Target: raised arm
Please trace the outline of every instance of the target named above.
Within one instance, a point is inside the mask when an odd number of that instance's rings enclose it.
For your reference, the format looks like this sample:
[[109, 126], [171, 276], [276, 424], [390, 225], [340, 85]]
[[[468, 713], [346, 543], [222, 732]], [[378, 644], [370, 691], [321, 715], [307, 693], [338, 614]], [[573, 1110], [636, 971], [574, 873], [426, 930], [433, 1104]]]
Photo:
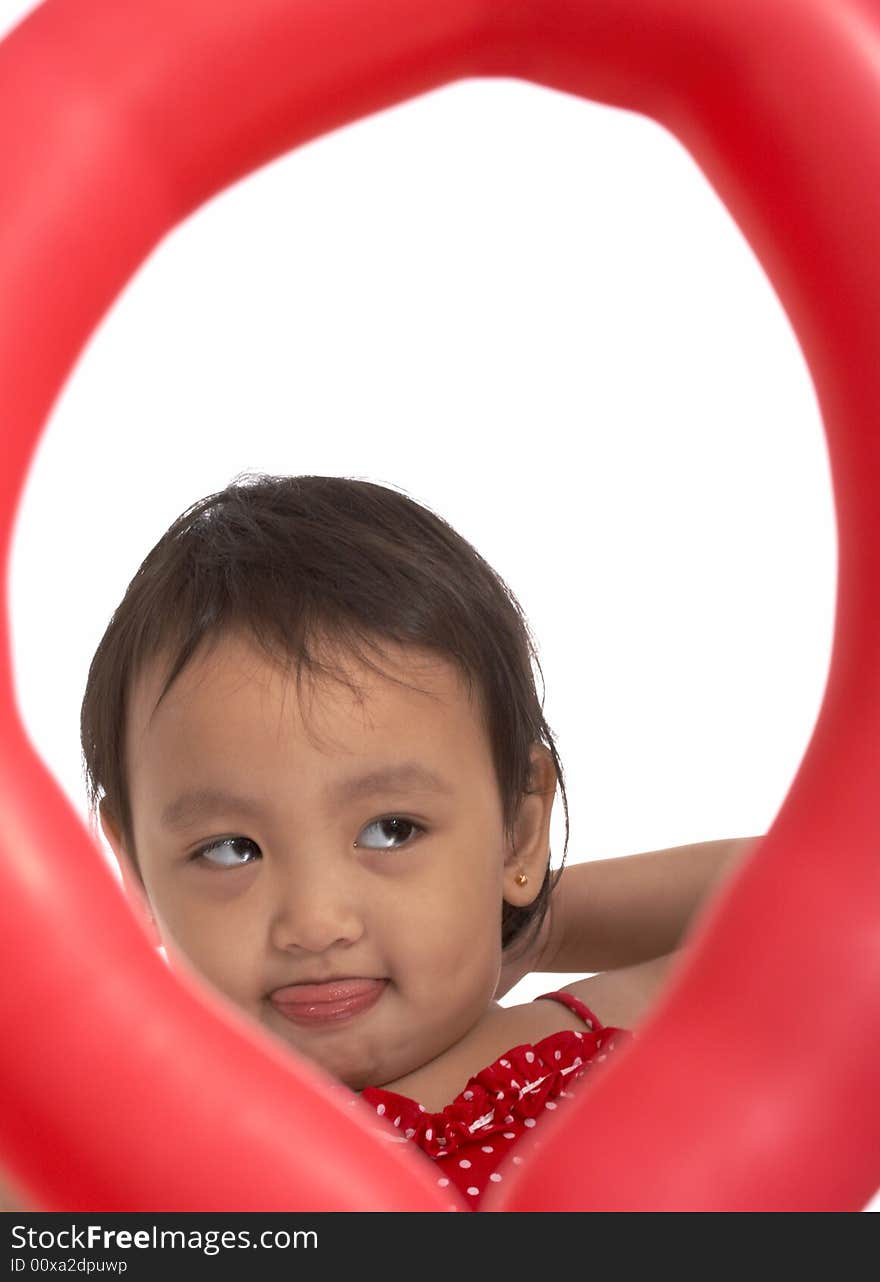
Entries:
[[505, 959], [495, 996], [496, 1000], [530, 972], [597, 973], [636, 965], [672, 953], [680, 947], [701, 905], [749, 854], [762, 837], [750, 837], [710, 841], [565, 866], [556, 888], [546, 922], [534, 946], [522, 956]]

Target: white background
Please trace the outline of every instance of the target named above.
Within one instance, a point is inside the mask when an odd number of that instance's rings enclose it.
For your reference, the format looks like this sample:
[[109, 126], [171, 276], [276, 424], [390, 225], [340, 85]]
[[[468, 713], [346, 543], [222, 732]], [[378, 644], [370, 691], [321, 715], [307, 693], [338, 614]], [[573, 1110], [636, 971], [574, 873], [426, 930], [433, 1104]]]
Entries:
[[[86, 824], [87, 808], [79, 745], [79, 715], [89, 661], [140, 560], [183, 509], [246, 470], [355, 476], [398, 486], [445, 517], [508, 580], [536, 634], [547, 688], [545, 710], [565, 766], [571, 821], [568, 863], [768, 830], [799, 767], [820, 708], [830, 659], [835, 600], [837, 537], [825, 439], [811, 379], [788, 319], [747, 242], [688, 152], [664, 128], [641, 116], [509, 79], [457, 83], [339, 130], [265, 167], [203, 207], [155, 248], [91, 338], [46, 424], [19, 510], [10, 588], [16, 687], [27, 733]], [[504, 1001], [524, 1001], [577, 975], [526, 978]], [[0, 37], [34, 5], [4, 1]], [[554, 866], [560, 862], [564, 831], [561, 798], [554, 813]]]

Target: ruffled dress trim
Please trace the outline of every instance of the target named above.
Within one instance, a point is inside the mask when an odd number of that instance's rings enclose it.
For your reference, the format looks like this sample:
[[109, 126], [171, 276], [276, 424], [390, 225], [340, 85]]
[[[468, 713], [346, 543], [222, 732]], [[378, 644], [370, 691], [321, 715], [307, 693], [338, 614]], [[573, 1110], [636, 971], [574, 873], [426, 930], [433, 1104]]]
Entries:
[[[503, 1131], [517, 1120], [527, 1128], [535, 1125], [535, 1117], [546, 1107], [555, 1108], [554, 1098], [564, 1094], [567, 1076], [589, 1067], [591, 1061], [602, 1062], [614, 1046], [634, 1036], [630, 1031], [604, 1025], [594, 1029], [584, 1031], [565, 1029], [536, 1042], [519, 1044], [468, 1080], [465, 1088], [440, 1113], [432, 1113], [412, 1098], [381, 1088], [365, 1087], [359, 1097], [400, 1131], [400, 1142], [412, 1141], [433, 1158], [445, 1156], [480, 1138]], [[397, 1138], [383, 1131], [388, 1139]]]

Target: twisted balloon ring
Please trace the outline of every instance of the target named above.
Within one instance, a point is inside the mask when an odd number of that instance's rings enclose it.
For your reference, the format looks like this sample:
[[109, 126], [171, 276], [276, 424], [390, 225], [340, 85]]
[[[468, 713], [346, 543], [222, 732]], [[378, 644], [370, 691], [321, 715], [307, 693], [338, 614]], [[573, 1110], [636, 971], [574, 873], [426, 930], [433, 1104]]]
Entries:
[[[514, 77], [648, 115], [674, 133], [694, 157], [753, 247], [790, 318], [812, 374], [826, 430], [838, 524], [838, 596], [832, 657], [822, 708], [798, 772], [768, 835], [707, 913], [662, 1001], [631, 1046], [573, 1101], [565, 1118], [547, 1118], [536, 1152], [489, 1192], [483, 1210], [860, 1210], [880, 1185], [880, 502], [880, 0], [384, 0], [151, 0], [46, 0], [0, 43], [0, 391], [3, 451], [0, 486], [5, 588], [16, 509], [43, 426], [89, 336], [144, 259], [170, 230], [219, 191], [306, 140], [462, 77]], [[5, 611], [0, 668], [0, 989], [4, 1026], [0, 1060], [0, 1163], [42, 1210], [447, 1210], [423, 1157], [375, 1137], [364, 1110], [345, 1108], [327, 1078], [302, 1057], [271, 1048], [246, 1019], [163, 966], [125, 904], [88, 833], [29, 742], [18, 715]]]

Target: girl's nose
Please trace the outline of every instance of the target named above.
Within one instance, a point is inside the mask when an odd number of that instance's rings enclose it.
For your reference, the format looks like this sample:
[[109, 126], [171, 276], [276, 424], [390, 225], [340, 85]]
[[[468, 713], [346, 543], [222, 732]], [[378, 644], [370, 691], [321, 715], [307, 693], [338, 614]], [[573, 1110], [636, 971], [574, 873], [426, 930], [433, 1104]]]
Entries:
[[322, 952], [333, 946], [355, 943], [363, 935], [363, 917], [355, 903], [354, 889], [345, 877], [318, 867], [305, 869], [301, 866], [298, 870], [278, 878], [272, 889], [273, 901], [271, 908], [273, 945], [283, 950], [300, 949], [310, 952]]

